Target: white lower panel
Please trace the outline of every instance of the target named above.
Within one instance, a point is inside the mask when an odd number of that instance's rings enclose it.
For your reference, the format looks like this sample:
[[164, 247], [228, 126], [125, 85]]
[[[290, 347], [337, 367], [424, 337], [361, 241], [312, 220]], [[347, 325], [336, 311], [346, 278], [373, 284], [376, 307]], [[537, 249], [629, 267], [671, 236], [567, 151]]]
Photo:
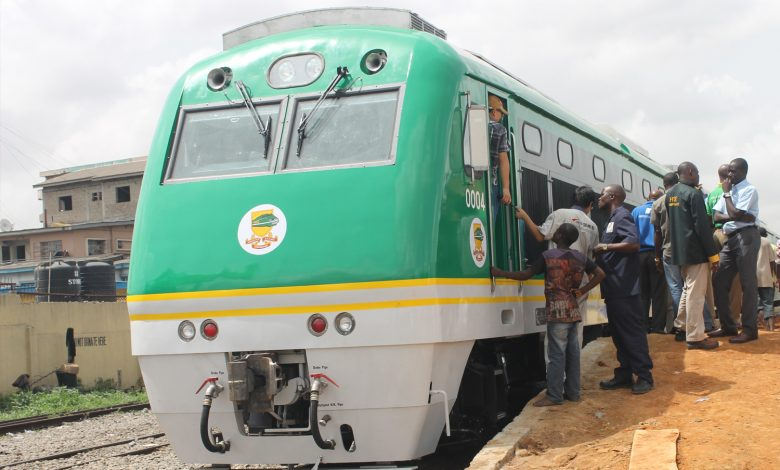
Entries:
[[[319, 450], [311, 436], [244, 436], [240, 433], [233, 404], [229, 399], [226, 353], [180, 355], [140, 356], [139, 360], [152, 407], [180, 459], [189, 463], [260, 463], [281, 464], [314, 463], [321, 455], [324, 463], [391, 461], [412, 460], [434, 452], [444, 426], [446, 410], [454, 405], [466, 361], [474, 341], [459, 342], [348, 348], [316, 349], [306, 351], [309, 373], [324, 373], [337, 385], [328, 385], [321, 393], [320, 416], [327, 414], [332, 418], [327, 425], [320, 428], [323, 439], [333, 439], [338, 443], [335, 450]], [[209, 426], [219, 427], [232, 449], [225, 454], [209, 453], [202, 445], [199, 430], [203, 393], [194, 394], [207, 377], [216, 377], [226, 389], [213, 403]], [[357, 446], [355, 452], [346, 452], [339, 430], [342, 424], [351, 425]], [[441, 394], [428, 397], [431, 389], [447, 391], [448, 401], [446, 409]]]

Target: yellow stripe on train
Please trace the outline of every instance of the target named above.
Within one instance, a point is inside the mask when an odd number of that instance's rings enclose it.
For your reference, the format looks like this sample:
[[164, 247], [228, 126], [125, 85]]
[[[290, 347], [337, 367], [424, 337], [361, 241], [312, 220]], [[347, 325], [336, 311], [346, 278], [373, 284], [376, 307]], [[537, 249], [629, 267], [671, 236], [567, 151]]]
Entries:
[[196, 312], [134, 314], [129, 316], [131, 321], [151, 321], [174, 320], [197, 318], [218, 318], [275, 315], [288, 315], [383, 309], [424, 307], [438, 305], [478, 304], [518, 302], [544, 302], [544, 296], [509, 296], [507, 297], [434, 298], [398, 300], [344, 304], [316, 305], [311, 305], [223, 310], [206, 311]]

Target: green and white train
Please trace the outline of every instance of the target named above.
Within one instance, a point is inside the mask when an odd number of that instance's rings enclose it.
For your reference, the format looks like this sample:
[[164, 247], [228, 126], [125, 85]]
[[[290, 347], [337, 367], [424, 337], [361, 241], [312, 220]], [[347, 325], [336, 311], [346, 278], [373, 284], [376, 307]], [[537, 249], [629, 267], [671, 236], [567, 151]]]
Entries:
[[[504, 123], [511, 133], [512, 198], [539, 221], [556, 208], [570, 205], [574, 186], [623, 183], [630, 204], [641, 204], [666, 170], [625, 139], [589, 124], [479, 55], [449, 45], [442, 32], [408, 11], [388, 9], [332, 9], [291, 14], [248, 25], [224, 35], [224, 51], [195, 65], [175, 84], [166, 103], [150, 151], [137, 214], [128, 294], [133, 352], [139, 359], [152, 407], [178, 455], [187, 463], [322, 463], [408, 462], [434, 452], [442, 435], [495, 432], [516, 410], [527, 384], [545, 377], [540, 341], [544, 327], [542, 279], [522, 283], [491, 279], [490, 264], [516, 270], [543, 249], [516, 223], [510, 206], [503, 206], [495, 227], [491, 220], [486, 105], [489, 93], [501, 97], [509, 113]], [[588, 326], [605, 322], [594, 298], [586, 316]]]

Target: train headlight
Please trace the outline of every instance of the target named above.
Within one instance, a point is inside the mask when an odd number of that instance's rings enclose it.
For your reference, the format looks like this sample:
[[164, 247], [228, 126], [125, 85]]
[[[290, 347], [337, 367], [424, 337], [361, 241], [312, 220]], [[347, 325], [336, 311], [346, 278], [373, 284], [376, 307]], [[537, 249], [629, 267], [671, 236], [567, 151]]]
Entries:
[[355, 325], [355, 321], [353, 316], [347, 312], [342, 312], [336, 316], [335, 323], [336, 330], [343, 335], [347, 335], [354, 331]]
[[210, 319], [202, 322], [200, 330], [202, 337], [208, 340], [214, 340], [218, 334], [218, 329], [217, 325], [215, 321]]
[[305, 67], [306, 74], [310, 79], [314, 79], [318, 78], [321, 74], [323, 69], [323, 63], [322, 59], [318, 56], [314, 56], [307, 60]]
[[178, 334], [180, 338], [184, 341], [190, 341], [194, 338], [196, 333], [196, 329], [194, 325], [191, 321], [186, 320], [181, 322], [178, 328]]
[[303, 86], [311, 84], [321, 76], [324, 66], [324, 59], [319, 55], [315, 53], [300, 53], [279, 57], [268, 70], [267, 79], [268, 84], [274, 88], [287, 88]]
[[377, 49], [370, 51], [364, 56], [362, 66], [363, 71], [368, 74], [373, 74], [377, 73], [382, 70], [387, 62], [387, 55], [385, 51]]
[[307, 324], [310, 333], [316, 336], [322, 336], [327, 329], [328, 324], [326, 319], [323, 315], [319, 314], [314, 314], [309, 317]]
[[295, 69], [293, 63], [288, 60], [280, 62], [275, 70], [277, 78], [283, 83], [290, 83], [295, 77]]

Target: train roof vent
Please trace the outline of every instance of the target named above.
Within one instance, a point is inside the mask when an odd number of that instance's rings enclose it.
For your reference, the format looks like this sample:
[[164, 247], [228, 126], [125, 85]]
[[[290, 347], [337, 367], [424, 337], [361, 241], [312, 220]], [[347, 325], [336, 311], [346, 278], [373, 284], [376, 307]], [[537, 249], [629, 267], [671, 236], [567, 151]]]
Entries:
[[335, 8], [305, 11], [275, 17], [249, 24], [223, 34], [223, 49], [227, 50], [249, 41], [272, 35], [294, 30], [319, 26], [338, 25], [359, 25], [388, 26], [406, 29], [412, 29], [430, 33], [446, 40], [446, 32], [435, 27], [411, 11], [387, 8], [365, 8]]
[[624, 145], [628, 147], [631, 151], [635, 152], [645, 157], [650, 158], [649, 151], [635, 142], [629, 138], [623, 135], [619, 132], [610, 126], [606, 124], [597, 124], [597, 127], [611, 137], [615, 138], [619, 142]]

